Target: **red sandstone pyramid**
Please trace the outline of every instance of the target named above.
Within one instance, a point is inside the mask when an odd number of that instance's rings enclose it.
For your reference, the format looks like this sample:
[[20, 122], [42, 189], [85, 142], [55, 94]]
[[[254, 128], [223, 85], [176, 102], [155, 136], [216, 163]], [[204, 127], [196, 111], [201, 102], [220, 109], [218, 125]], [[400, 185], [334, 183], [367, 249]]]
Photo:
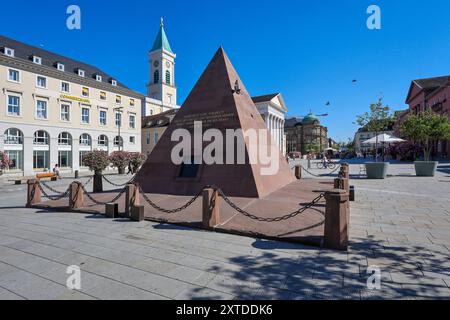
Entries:
[[[221, 131], [225, 138], [225, 129], [241, 129], [245, 132], [249, 129], [268, 130], [256, 107], [223, 49], [220, 48], [198, 81], [183, 105], [163, 135], [137, 176], [137, 181], [146, 193], [181, 195], [196, 195], [204, 186], [211, 185], [219, 187], [229, 196], [259, 198], [264, 197], [294, 181], [295, 179], [286, 161], [276, 147], [276, 156], [279, 160], [279, 169], [275, 175], [261, 175], [261, 163], [252, 164], [248, 161], [244, 164], [219, 164], [207, 165], [203, 163], [198, 166], [175, 165], [170, 158], [173, 147], [179, 143], [171, 141], [172, 133], [177, 129], [183, 128], [193, 133], [194, 121], [203, 120], [203, 131], [213, 128]], [[269, 145], [274, 143], [269, 133], [267, 141], [258, 141], [259, 145], [265, 143]], [[249, 160], [249, 142], [246, 140], [246, 159]], [[234, 92], [236, 81], [239, 85], [241, 92]], [[211, 142], [203, 142], [204, 149]], [[227, 151], [224, 145], [224, 160]]]

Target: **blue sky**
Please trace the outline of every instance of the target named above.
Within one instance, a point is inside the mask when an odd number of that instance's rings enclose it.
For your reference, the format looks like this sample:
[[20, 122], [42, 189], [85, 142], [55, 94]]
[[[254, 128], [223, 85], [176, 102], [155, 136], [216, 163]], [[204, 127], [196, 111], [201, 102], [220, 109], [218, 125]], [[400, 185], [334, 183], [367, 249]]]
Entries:
[[[183, 101], [219, 46], [223, 46], [252, 96], [280, 91], [284, 96], [291, 115], [305, 115], [311, 109], [315, 114], [330, 113], [323, 121], [329, 128], [329, 135], [340, 142], [352, 137], [356, 128], [353, 123], [357, 114], [364, 112], [382, 93], [386, 103], [394, 109], [405, 108], [405, 99], [411, 79], [450, 74], [450, 23], [448, 17], [450, 2], [445, 0], [327, 0], [305, 1], [280, 0], [276, 1], [260, 0], [226, 1], [200, 0], [148, 1], [130, 0], [126, 1], [43, 0], [39, 1], [2, 2], [1, 34], [98, 66], [133, 89], [145, 94], [145, 85], [148, 80], [148, 66], [147, 55], [158, 30], [160, 17], [164, 16], [166, 31], [173, 50], [177, 53], [176, 80], [179, 90], [179, 104]], [[72, 32], [66, 28], [66, 8], [71, 4], [80, 5], [82, 13], [82, 30]], [[366, 8], [372, 4], [380, 5], [382, 12], [382, 30], [371, 31], [366, 28]], [[330, 107], [324, 106], [328, 100], [332, 103]], [[358, 80], [356, 85], [352, 84], [353, 78]]]

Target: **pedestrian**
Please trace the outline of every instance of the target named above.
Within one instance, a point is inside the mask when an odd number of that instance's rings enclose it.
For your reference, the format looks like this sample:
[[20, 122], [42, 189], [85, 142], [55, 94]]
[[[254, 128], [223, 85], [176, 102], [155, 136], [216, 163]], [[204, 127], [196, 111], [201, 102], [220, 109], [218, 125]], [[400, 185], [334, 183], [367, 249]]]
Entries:
[[128, 165], [128, 171], [127, 175], [131, 173], [132, 175], [133, 173], [133, 169], [131, 161], [130, 161]]
[[54, 169], [53, 167], [53, 172], [59, 180], [60, 176], [60, 169], [58, 164], [55, 164]]

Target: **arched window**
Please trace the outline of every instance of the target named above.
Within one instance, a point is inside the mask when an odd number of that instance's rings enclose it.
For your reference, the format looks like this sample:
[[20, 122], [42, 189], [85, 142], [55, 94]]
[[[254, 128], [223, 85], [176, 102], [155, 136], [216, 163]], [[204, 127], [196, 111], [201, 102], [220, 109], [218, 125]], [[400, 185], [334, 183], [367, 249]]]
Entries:
[[98, 146], [101, 147], [107, 147], [108, 145], [108, 139], [106, 135], [100, 135], [98, 139]]
[[22, 145], [23, 143], [23, 134], [20, 130], [13, 128], [9, 128], [11, 129], [7, 129], [4, 134], [4, 144], [9, 145]]
[[59, 134], [58, 139], [58, 144], [61, 145], [69, 146], [72, 145], [72, 136], [67, 132], [63, 132]]
[[89, 148], [92, 144], [92, 141], [90, 135], [88, 134], [82, 134], [80, 137], [80, 146], [86, 146], [84, 147], [89, 146]]
[[166, 84], [170, 85], [171, 83], [171, 75], [169, 70], [166, 70], [166, 80], [165, 78]]
[[159, 70], [155, 70], [154, 75], [154, 82], [155, 84], [159, 83], [159, 77], [160, 79]]
[[49, 145], [49, 135], [47, 132], [40, 130], [41, 131], [36, 131], [34, 134], [34, 144], [37, 145]]
[[123, 146], [123, 141], [122, 137], [118, 136], [117, 135], [114, 139], [114, 146]]

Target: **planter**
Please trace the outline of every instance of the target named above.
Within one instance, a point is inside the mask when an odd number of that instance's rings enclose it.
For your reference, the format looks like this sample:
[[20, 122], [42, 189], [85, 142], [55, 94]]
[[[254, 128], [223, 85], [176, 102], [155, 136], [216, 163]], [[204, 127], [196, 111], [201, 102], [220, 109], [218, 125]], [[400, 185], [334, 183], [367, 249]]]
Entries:
[[385, 179], [387, 175], [389, 164], [388, 162], [381, 162], [377, 163], [367, 163], [365, 164], [366, 168], [367, 176], [368, 179]]
[[435, 175], [438, 164], [438, 162], [434, 161], [417, 161], [415, 162], [414, 162], [416, 174], [419, 177], [434, 177]]
[[102, 172], [100, 171], [95, 171], [94, 175], [93, 184], [93, 193], [98, 193], [103, 192], [103, 185]]

